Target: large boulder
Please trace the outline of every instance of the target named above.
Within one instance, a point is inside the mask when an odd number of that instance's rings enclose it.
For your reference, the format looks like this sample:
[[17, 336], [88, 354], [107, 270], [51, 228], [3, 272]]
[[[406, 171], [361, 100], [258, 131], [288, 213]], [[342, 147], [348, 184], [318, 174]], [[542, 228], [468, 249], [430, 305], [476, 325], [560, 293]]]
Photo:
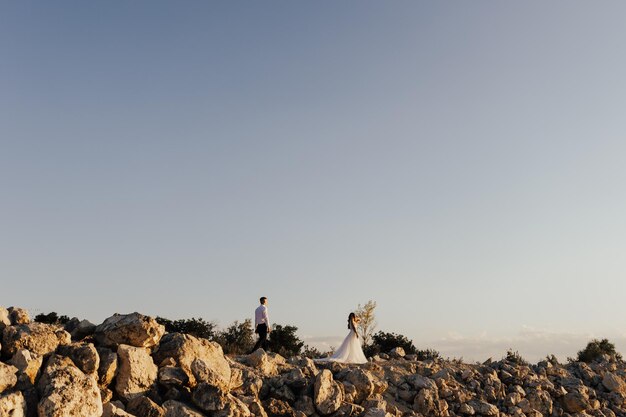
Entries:
[[257, 349], [252, 353], [247, 356], [246, 361], [248, 365], [260, 371], [263, 375], [270, 376], [274, 376], [278, 374], [278, 363], [271, 357], [262, 349]]
[[27, 410], [26, 400], [21, 392], [15, 392], [0, 396], [0, 416], [5, 417], [25, 417]]
[[110, 347], [115, 347], [122, 344], [138, 347], [145, 347], [149, 348], [157, 345], [161, 339], [165, 332], [165, 327], [152, 318], [136, 312], [127, 315], [116, 314], [108, 318], [101, 324], [96, 327], [94, 336], [96, 341], [99, 345]]
[[608, 390], [612, 392], [617, 392], [622, 394], [626, 394], [626, 384], [622, 378], [614, 373], [608, 371], [604, 376], [602, 380], [602, 385]]
[[348, 371], [343, 379], [344, 380], [352, 384], [356, 389], [356, 394], [353, 400], [355, 404], [360, 404], [372, 395], [374, 391], [374, 378], [371, 373], [360, 368], [356, 368]]
[[119, 396], [126, 400], [148, 393], [154, 385], [158, 374], [158, 369], [146, 348], [142, 348], [126, 345], [119, 345], [117, 352], [119, 360], [119, 368], [116, 379], [115, 390]]
[[103, 410], [100, 391], [93, 376], [85, 374], [68, 358], [52, 354], [38, 383], [40, 398], [38, 406], [38, 417], [101, 417]]
[[[190, 335], [178, 333], [169, 333], [163, 337], [159, 346], [153, 354], [155, 362], [160, 364], [166, 359], [171, 358], [182, 368], [189, 378], [189, 386], [193, 388], [197, 383], [202, 382], [210, 383], [225, 390], [228, 390], [231, 377], [231, 371], [230, 366], [224, 355], [220, 345], [205, 339], [201, 339]], [[192, 364], [197, 361], [194, 367], [192, 372]], [[194, 370], [200, 380], [197, 379]]]
[[92, 343], [73, 343], [75, 344], [60, 346], [57, 350], [57, 354], [69, 357], [80, 370], [87, 374], [94, 374], [98, 371], [100, 360], [98, 353], [95, 347]]
[[581, 392], [577, 391], [573, 391], [566, 394], [562, 399], [562, 404], [565, 411], [569, 413], [578, 413], [582, 412], [586, 410], [590, 407], [589, 397], [585, 394]]
[[20, 374], [26, 375], [31, 384], [35, 383], [37, 377], [43, 361], [43, 357], [33, 354], [29, 351], [25, 349], [21, 349], [14, 354], [9, 363], [17, 368]]
[[189, 406], [181, 402], [173, 400], [168, 400], [163, 403], [163, 407], [165, 410], [165, 417], [204, 417], [204, 414]]
[[70, 338], [69, 334], [59, 327], [54, 325], [34, 322], [34, 323], [11, 326], [5, 328], [3, 334], [2, 352], [8, 356], [13, 356], [18, 350], [25, 349], [37, 355], [44, 355], [55, 351], [59, 344], [66, 344], [70, 342]]
[[314, 387], [314, 393], [313, 400], [316, 408], [320, 414], [325, 415], [331, 414], [337, 411], [341, 405], [343, 400], [343, 392], [340, 386], [340, 384], [334, 381], [332, 373], [328, 370], [324, 368], [316, 377]]
[[5, 363], [0, 362], [0, 393], [1, 393], [10, 388], [14, 387], [17, 382], [17, 377], [16, 373], [18, 372], [18, 368], [11, 365], [3, 364]]

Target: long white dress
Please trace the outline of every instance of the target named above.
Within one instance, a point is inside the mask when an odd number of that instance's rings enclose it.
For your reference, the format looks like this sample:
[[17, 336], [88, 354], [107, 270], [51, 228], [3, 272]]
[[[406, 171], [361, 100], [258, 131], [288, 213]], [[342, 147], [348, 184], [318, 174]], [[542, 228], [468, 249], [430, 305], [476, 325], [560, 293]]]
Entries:
[[330, 357], [318, 359], [314, 360], [317, 362], [325, 362], [332, 361], [346, 363], [362, 364], [368, 362], [363, 352], [360, 340], [357, 335], [352, 324], [349, 333], [340, 346]]

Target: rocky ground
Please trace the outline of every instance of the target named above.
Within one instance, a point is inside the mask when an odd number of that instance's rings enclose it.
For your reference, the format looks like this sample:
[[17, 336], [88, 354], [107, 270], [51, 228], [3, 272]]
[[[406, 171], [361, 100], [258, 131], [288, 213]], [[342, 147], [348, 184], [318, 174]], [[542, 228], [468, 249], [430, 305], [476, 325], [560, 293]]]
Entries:
[[626, 364], [606, 355], [593, 364], [579, 363], [560, 364], [555, 360], [546, 360], [532, 366], [517, 360], [504, 360], [480, 364], [469, 364], [446, 360], [420, 361], [398, 349], [374, 359], [366, 365], [318, 364], [305, 357], [286, 358], [260, 350], [249, 356], [225, 357], [219, 344], [180, 333], [167, 333], [154, 319], [137, 313], [112, 316], [98, 326], [75, 319], [63, 326], [31, 322], [27, 311], [17, 308], [0, 308], [0, 329], [2, 333], [0, 371], [0, 416], [81, 417], [119, 416], [156, 417], [325, 417], [478, 416], [626, 416]]

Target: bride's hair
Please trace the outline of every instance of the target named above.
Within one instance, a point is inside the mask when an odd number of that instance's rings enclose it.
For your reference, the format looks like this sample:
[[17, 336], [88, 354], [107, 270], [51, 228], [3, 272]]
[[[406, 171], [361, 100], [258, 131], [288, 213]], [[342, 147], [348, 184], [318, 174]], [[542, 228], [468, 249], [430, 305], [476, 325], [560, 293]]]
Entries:
[[355, 318], [356, 317], [354, 313], [352, 311], [349, 315], [348, 320], [348, 329], [352, 329], [352, 322]]

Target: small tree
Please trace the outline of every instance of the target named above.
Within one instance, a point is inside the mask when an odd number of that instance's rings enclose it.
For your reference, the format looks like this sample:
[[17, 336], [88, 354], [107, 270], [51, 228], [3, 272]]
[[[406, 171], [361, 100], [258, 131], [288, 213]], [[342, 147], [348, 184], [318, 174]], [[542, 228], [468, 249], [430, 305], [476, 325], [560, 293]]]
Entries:
[[303, 347], [305, 343], [296, 335], [297, 327], [289, 325], [281, 326], [283, 325], [274, 325], [269, 335], [268, 347], [270, 351], [278, 353], [281, 355], [286, 357], [298, 355]]
[[216, 324], [213, 322], [209, 322], [201, 318], [197, 318], [174, 320], [174, 321], [160, 317], [156, 317], [156, 321], [160, 324], [164, 325], [167, 332], [171, 333], [175, 332], [188, 334], [197, 337], [206, 338], [204, 339], [214, 340], [216, 335]]
[[377, 305], [375, 301], [370, 300], [364, 305], [359, 304], [355, 310], [355, 314], [360, 318], [360, 322], [357, 327], [358, 332], [363, 341], [364, 348], [370, 345], [374, 331], [377, 325], [374, 311]]
[[578, 352], [577, 359], [580, 362], [585, 362], [590, 363], [602, 356], [602, 355], [607, 354], [615, 357], [616, 359], [621, 360], [621, 355], [616, 352], [614, 344], [610, 342], [607, 338], [600, 340], [594, 339], [588, 343], [586, 347], [582, 350]]
[[37, 322], [49, 324], [55, 324], [59, 325], [62, 324], [66, 324], [70, 320], [68, 316], [64, 315], [58, 316], [57, 312], [51, 312], [47, 314], [40, 313], [34, 317], [34, 321]]
[[241, 323], [236, 321], [224, 330], [219, 333], [216, 338], [217, 342], [220, 343], [226, 354], [240, 354], [247, 353], [253, 347], [254, 343], [253, 331], [251, 321], [250, 319], [247, 319]]

